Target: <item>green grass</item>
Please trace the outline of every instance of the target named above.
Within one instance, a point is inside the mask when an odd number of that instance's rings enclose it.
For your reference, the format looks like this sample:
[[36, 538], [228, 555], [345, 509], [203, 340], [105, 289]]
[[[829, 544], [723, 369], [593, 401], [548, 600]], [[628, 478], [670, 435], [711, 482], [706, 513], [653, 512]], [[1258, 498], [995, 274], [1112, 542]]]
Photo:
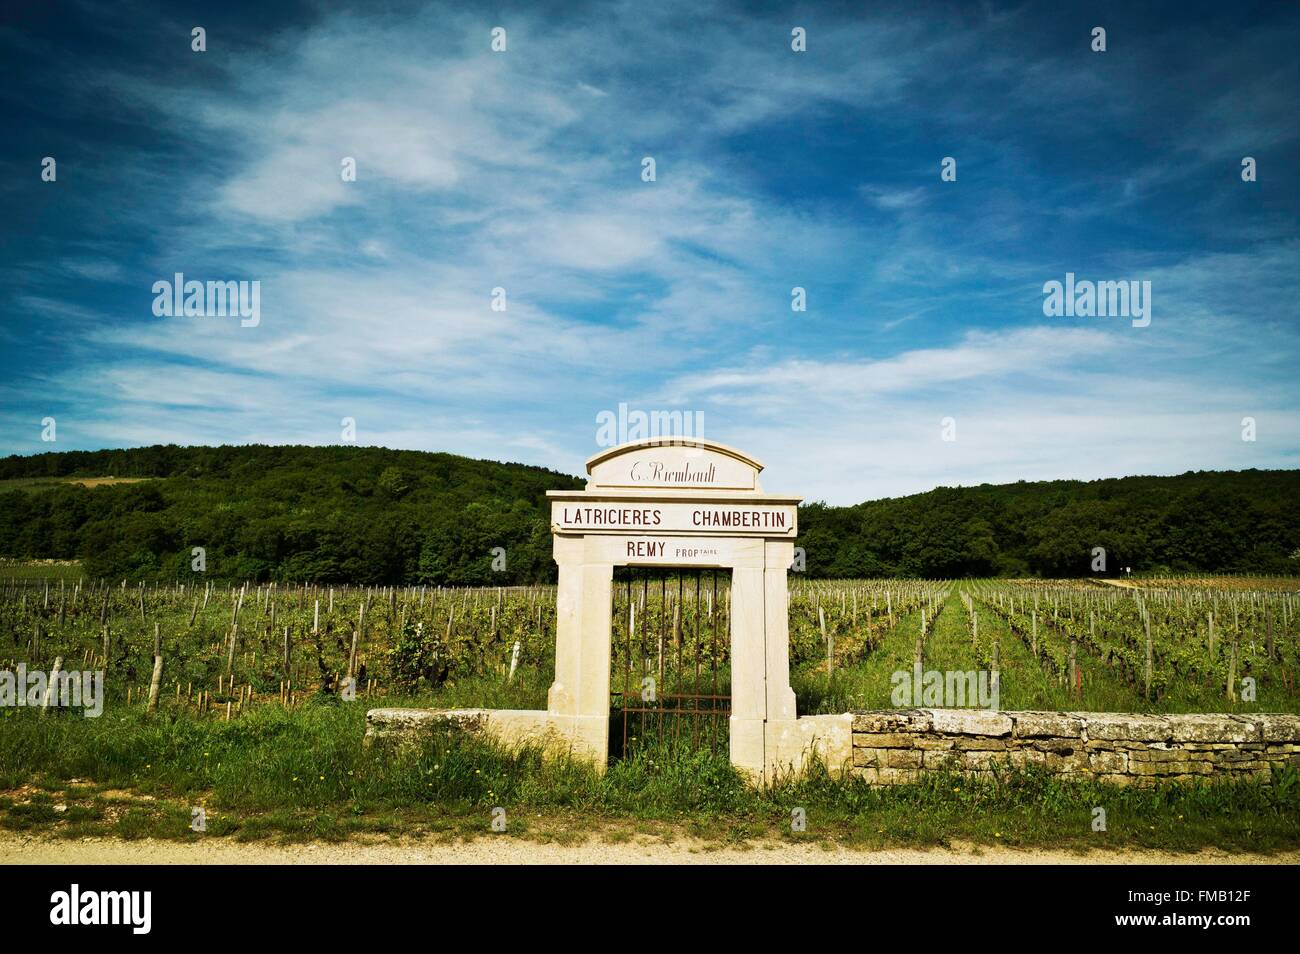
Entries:
[[[131, 838], [341, 839], [361, 835], [425, 834], [443, 838], [489, 835], [492, 808], [506, 808], [509, 834], [564, 842], [595, 836], [619, 842], [639, 833], [671, 838], [693, 836], [721, 844], [776, 838], [872, 847], [945, 845], [953, 841], [1079, 849], [1128, 846], [1189, 850], [1206, 847], [1266, 852], [1300, 845], [1299, 779], [1293, 769], [1280, 773], [1272, 786], [1249, 781], [1125, 788], [1056, 779], [1039, 771], [1008, 771], [982, 782], [940, 772], [912, 785], [875, 789], [855, 779], [833, 779], [820, 769], [760, 791], [744, 783], [722, 753], [670, 751], [648, 745], [601, 774], [577, 762], [541, 758], [536, 750], [509, 751], [473, 738], [431, 736], [417, 742], [363, 745], [364, 703], [259, 708], [228, 724], [175, 713], [149, 718], [137, 710], [112, 709], [96, 720], [7, 710], [0, 728], [0, 828], [75, 837], [97, 834]], [[200, 836], [189, 829], [192, 805], [207, 810], [207, 833]], [[807, 813], [807, 831], [791, 832], [791, 811], [799, 807]], [[1107, 811], [1108, 832], [1091, 831], [1093, 808]]]

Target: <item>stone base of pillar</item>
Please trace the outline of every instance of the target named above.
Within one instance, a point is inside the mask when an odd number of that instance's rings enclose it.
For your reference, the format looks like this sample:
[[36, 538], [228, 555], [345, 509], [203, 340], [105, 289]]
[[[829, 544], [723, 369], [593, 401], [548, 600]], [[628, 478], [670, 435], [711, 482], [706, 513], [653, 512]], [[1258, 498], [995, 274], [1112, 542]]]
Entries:
[[731, 763], [754, 784], [762, 784], [766, 775], [765, 744], [766, 724], [763, 720], [747, 719], [731, 716], [729, 722], [729, 755]]
[[732, 718], [730, 722], [730, 761], [755, 784], [767, 784], [801, 774], [817, 759], [833, 774], [838, 775], [848, 770], [852, 760], [852, 716], [848, 714], [833, 714], [772, 721]]
[[797, 719], [767, 722], [766, 744], [767, 776], [769, 780], [801, 774], [808, 769], [814, 760], [819, 760], [833, 776], [843, 774], [852, 767], [852, 714], [830, 714], [801, 717]]
[[589, 763], [600, 772], [604, 772], [608, 759], [609, 717], [564, 716], [542, 710], [444, 709], [384, 708], [368, 710], [367, 716], [366, 743], [381, 739], [416, 739], [421, 733], [457, 731], [472, 735], [482, 735], [510, 748], [533, 744], [549, 755], [565, 755]]

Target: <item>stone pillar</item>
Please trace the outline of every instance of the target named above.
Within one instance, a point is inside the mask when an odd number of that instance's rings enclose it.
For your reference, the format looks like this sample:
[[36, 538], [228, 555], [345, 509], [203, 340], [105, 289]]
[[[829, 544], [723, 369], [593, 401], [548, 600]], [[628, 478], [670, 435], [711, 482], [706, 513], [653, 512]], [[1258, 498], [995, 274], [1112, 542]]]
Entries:
[[555, 678], [548, 694], [548, 712], [554, 715], [576, 715], [576, 692], [581, 676], [581, 642], [583, 594], [582, 565], [583, 546], [581, 538], [555, 536], [553, 552], [558, 569], [556, 624]]
[[762, 567], [736, 566], [733, 571], [731, 594], [731, 683], [732, 711], [730, 722], [730, 762], [757, 781], [763, 781], [765, 766], [765, 728], [768, 708], [767, 695], [767, 656], [764, 641], [764, 571]]
[[802, 766], [804, 741], [798, 729], [795, 694], [790, 685], [789, 659], [788, 569], [793, 560], [793, 542], [788, 540], [767, 540], [765, 544], [764, 567], [766, 698], [765, 750], [764, 779], [771, 782], [775, 774], [799, 770]]
[[764, 584], [767, 691], [767, 720], [772, 721], [794, 720], [796, 716], [795, 695], [790, 685], [789, 662], [789, 624], [787, 571], [793, 560], [793, 542], [785, 540], [768, 540], [765, 544]]
[[557, 728], [570, 738], [574, 753], [590, 759], [602, 772], [608, 760], [610, 697], [612, 564], [586, 564], [584, 538], [556, 536], [554, 554], [559, 570], [557, 598], [556, 675], [548, 694], [548, 714], [553, 717]]

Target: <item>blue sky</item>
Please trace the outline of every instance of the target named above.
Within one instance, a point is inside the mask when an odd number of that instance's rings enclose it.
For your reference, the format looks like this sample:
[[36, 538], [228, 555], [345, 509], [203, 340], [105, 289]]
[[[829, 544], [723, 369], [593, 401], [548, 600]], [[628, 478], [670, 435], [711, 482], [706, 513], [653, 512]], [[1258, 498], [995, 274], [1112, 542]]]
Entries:
[[[576, 473], [595, 450], [597, 413], [630, 407], [704, 412], [704, 433], [764, 459], [766, 488], [841, 503], [956, 484], [1300, 465], [1300, 121], [1300, 7], [1283, 4], [564, 4], [127, 4], [29, 4], [0, 20], [5, 137], [0, 148], [0, 453], [179, 443], [339, 443], [341, 418], [356, 419], [357, 442], [534, 463]], [[180, 271], [188, 278], [261, 282], [261, 321], [154, 316], [152, 285]], [[1082, 279], [1151, 281], [1152, 321], [1044, 316], [1043, 285], [1069, 272]], [[807, 288], [807, 312], [790, 310], [792, 287]], [[190, 50], [191, 27], [207, 30], [207, 52]], [[357, 159], [357, 182], [340, 180], [342, 157]], [[1242, 157], [1257, 159], [1258, 181], [1241, 181]], [[1107, 29], [1107, 52], [1090, 50], [1093, 27]], [[940, 181], [943, 157], [957, 159], [957, 181]], [[45, 416], [57, 419], [57, 443], [40, 440]], [[506, 288], [508, 311], [490, 309], [492, 288]], [[792, 28], [807, 30], [807, 52], [791, 51]], [[490, 50], [492, 28], [506, 28], [507, 51]], [[57, 159], [57, 181], [40, 180], [44, 156]], [[641, 181], [644, 156], [655, 157], [657, 181]], [[1257, 440], [1242, 441], [1242, 418], [1256, 419]], [[957, 440], [942, 440], [942, 418], [954, 418]]]

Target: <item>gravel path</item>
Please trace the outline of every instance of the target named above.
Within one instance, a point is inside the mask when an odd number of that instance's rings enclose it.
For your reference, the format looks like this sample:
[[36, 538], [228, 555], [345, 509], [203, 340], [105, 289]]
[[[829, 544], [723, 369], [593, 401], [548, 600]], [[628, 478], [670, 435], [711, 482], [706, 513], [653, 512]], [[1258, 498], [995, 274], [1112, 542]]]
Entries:
[[1214, 850], [1185, 855], [1158, 851], [1091, 852], [1085, 855], [1056, 851], [957, 846], [951, 849], [829, 850], [816, 845], [760, 844], [749, 849], [717, 848], [685, 839], [669, 844], [651, 840], [616, 843], [591, 841], [578, 845], [541, 844], [507, 837], [483, 838], [463, 843], [408, 840], [374, 843], [282, 845], [214, 840], [197, 844], [147, 840], [92, 839], [69, 841], [0, 834], [0, 864], [151, 864], [533, 864], [912, 864], [1300, 864], [1300, 851], [1267, 856], [1232, 854]]

